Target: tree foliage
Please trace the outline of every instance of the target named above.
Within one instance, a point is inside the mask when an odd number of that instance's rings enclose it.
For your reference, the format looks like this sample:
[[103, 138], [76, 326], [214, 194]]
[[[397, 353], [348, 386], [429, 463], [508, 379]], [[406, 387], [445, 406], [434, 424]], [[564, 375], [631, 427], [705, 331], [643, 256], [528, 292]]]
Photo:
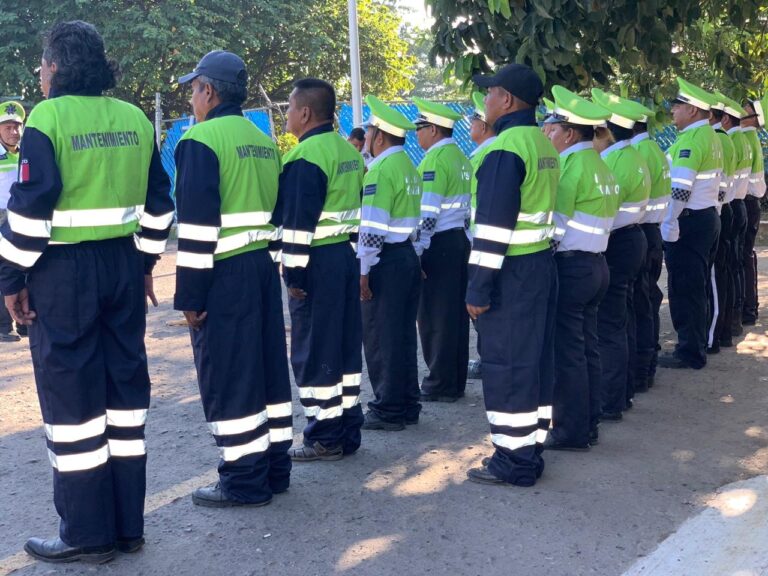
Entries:
[[[0, 13], [0, 57], [4, 63], [0, 70], [0, 95], [22, 95], [33, 102], [41, 97], [33, 70], [40, 64], [41, 34], [56, 21], [82, 19], [95, 24], [105, 37], [108, 54], [120, 63], [124, 78], [112, 94], [135, 103], [148, 112], [153, 109], [155, 92], [162, 92], [166, 115], [177, 115], [188, 110], [188, 88], [176, 86], [176, 78], [193, 69], [200, 56], [213, 49], [227, 49], [241, 55], [246, 62], [251, 80], [249, 106], [264, 104], [259, 88], [260, 83], [272, 101], [285, 101], [294, 79], [305, 76], [318, 76], [336, 84], [340, 98], [349, 98], [349, 66], [347, 0], [310, 1], [306, 0], [229, 0], [225, 3], [215, 0], [25, 0]], [[413, 59], [407, 55], [407, 43], [399, 37], [400, 18], [392, 7], [377, 0], [359, 0], [358, 8], [364, 91], [391, 98], [410, 90]]]
[[[559, 83], [580, 92], [596, 85], [609, 85], [623, 80], [659, 101], [665, 93], [658, 87], [673, 74], [716, 66], [716, 77], [746, 86], [749, 91], [762, 91], [766, 71], [758, 73], [757, 69], [765, 66], [765, 42], [760, 41], [765, 31], [766, 10], [758, 0], [426, 0], [436, 20], [432, 28], [435, 41], [429, 57], [446, 64], [446, 74], [467, 82], [474, 73], [491, 71], [494, 66], [510, 62], [524, 63], [533, 67], [549, 87]], [[717, 30], [729, 30], [728, 42], [718, 42]]]

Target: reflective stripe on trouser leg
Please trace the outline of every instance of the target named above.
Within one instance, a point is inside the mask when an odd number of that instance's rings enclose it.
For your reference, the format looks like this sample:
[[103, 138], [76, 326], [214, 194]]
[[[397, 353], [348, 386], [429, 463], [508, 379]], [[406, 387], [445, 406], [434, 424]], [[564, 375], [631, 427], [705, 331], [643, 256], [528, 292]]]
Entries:
[[[217, 262], [206, 308], [208, 316], [200, 331], [190, 331], [204, 412], [221, 454], [218, 469], [222, 489], [229, 498], [244, 502], [260, 502], [270, 499], [273, 491], [270, 476], [271, 455], [279, 446], [284, 454], [289, 444], [291, 421], [290, 397], [282, 320], [276, 321], [282, 310], [277, 273], [268, 251], [264, 249], [248, 252]], [[273, 445], [272, 437], [280, 441]]]
[[755, 320], [758, 315], [757, 264], [757, 258], [754, 248], [760, 224], [761, 211], [759, 199], [753, 196], [747, 196], [744, 201], [746, 211], [747, 223], [744, 239], [743, 255], [744, 265], [744, 300], [742, 308], [742, 315], [745, 320]]
[[[115, 453], [137, 453], [137, 457], [110, 456], [110, 442], [114, 435], [106, 410], [116, 402], [136, 403], [135, 407], [146, 407], [150, 395], [143, 341], [145, 322], [143, 294], [143, 258], [138, 254], [131, 238], [80, 245], [50, 247], [29, 275], [28, 284], [32, 303], [39, 315], [30, 332], [30, 343], [51, 462], [54, 467], [54, 500], [61, 519], [60, 537], [71, 546], [99, 546], [112, 543], [118, 537], [143, 534], [143, 514], [145, 459], [136, 437], [124, 437], [129, 444], [113, 445]], [[106, 309], [101, 305], [106, 301], [111, 303]]]
[[492, 441], [496, 449], [489, 465], [489, 471], [508, 482], [521, 485], [532, 485], [543, 470], [541, 447], [551, 415], [553, 380], [554, 331], [557, 291], [557, 276], [552, 254], [547, 251], [528, 255], [507, 258], [496, 280], [494, 291], [497, 296], [488, 312], [480, 316], [477, 325], [483, 341], [483, 388]]
[[348, 418], [347, 414], [360, 413], [358, 405], [359, 381], [357, 390], [350, 378], [361, 373], [361, 338], [358, 263], [348, 241], [335, 244], [315, 247], [310, 250], [310, 265], [307, 271], [307, 298], [303, 300], [290, 299], [289, 304], [292, 325], [291, 334], [291, 362], [301, 401], [308, 422], [304, 432], [304, 443], [310, 446], [317, 442], [328, 448], [342, 446], [348, 453], [356, 450], [360, 442], [361, 414], [356, 418]]

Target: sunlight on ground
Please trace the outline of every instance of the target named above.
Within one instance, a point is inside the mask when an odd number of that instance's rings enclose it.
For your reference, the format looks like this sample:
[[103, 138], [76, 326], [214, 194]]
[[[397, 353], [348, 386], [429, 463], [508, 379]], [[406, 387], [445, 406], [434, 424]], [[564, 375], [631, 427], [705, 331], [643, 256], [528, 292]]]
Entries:
[[676, 460], [684, 463], [691, 462], [695, 457], [695, 452], [691, 450], [674, 450], [671, 455]]
[[752, 509], [757, 501], [757, 494], [754, 490], [748, 489], [734, 489], [717, 495], [707, 502], [707, 505], [720, 511], [721, 515], [727, 517], [735, 517], [740, 516]]
[[761, 448], [749, 457], [743, 459], [741, 462], [742, 467], [749, 472], [755, 474], [765, 474], [768, 469], [768, 448]]
[[768, 332], [757, 333], [753, 332], [746, 334], [743, 341], [739, 342], [736, 348], [738, 354], [749, 355], [760, 357], [768, 357]]
[[350, 570], [357, 567], [364, 562], [372, 559], [381, 554], [385, 553], [391, 549], [393, 545], [399, 542], [400, 534], [391, 534], [393, 535], [383, 536], [362, 540], [350, 546], [342, 555], [336, 565], [336, 570], [343, 571]]

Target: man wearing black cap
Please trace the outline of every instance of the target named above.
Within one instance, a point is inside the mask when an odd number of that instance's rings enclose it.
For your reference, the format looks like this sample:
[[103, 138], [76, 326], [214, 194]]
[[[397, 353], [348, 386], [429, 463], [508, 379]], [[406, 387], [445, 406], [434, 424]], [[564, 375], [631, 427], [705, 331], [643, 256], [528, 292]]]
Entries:
[[273, 141], [243, 116], [241, 106], [247, 95], [247, 74], [243, 61], [231, 52], [215, 51], [204, 56], [193, 73], [180, 78], [181, 83], [191, 82], [191, 102], [197, 124], [187, 131], [175, 149], [178, 240], [175, 309], [183, 311], [188, 322], [205, 416], [220, 452], [219, 481], [213, 486], [196, 489], [192, 497], [194, 504], [210, 507], [257, 506], [268, 504], [273, 495], [288, 490], [291, 462], [287, 452], [292, 440], [292, 409], [279, 276], [267, 244], [278, 237], [278, 229], [272, 222], [277, 200], [280, 159]]
[[532, 486], [543, 472], [544, 464], [541, 455], [551, 417], [554, 374], [554, 332], [557, 291], [557, 273], [550, 245], [554, 230], [552, 222], [559, 176], [558, 152], [537, 127], [534, 110], [544, 90], [541, 81], [530, 67], [510, 63], [493, 76], [475, 76], [475, 84], [489, 90], [485, 100], [487, 121], [498, 135], [477, 172], [478, 194], [474, 241], [469, 263], [469, 281], [466, 299], [469, 315], [477, 320], [478, 331], [483, 342], [483, 390], [495, 453], [483, 461], [483, 466], [468, 471], [469, 480], [482, 483]]

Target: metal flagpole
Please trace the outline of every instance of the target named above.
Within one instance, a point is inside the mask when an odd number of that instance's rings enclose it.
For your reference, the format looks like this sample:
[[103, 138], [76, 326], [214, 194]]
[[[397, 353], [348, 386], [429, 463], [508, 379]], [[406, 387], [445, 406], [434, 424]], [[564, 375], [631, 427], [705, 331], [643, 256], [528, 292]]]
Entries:
[[349, 30], [349, 43], [350, 53], [351, 75], [353, 122], [354, 126], [360, 126], [362, 123], [362, 103], [361, 82], [359, 40], [357, 12], [356, 0], [348, 0]]

